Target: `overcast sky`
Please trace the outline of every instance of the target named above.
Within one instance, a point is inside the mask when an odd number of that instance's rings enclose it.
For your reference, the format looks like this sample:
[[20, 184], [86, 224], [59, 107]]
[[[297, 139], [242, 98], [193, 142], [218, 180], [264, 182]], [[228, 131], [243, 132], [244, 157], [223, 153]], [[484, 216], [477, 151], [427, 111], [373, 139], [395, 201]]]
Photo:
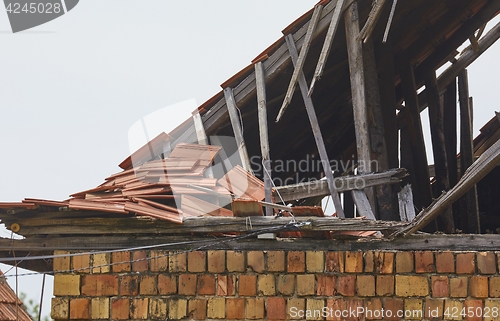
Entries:
[[[26, 197], [62, 200], [72, 193], [97, 186], [109, 175], [119, 171], [118, 164], [130, 154], [128, 136], [129, 129], [140, 119], [165, 107], [191, 99], [201, 104], [221, 89], [220, 84], [244, 67], [264, 49], [281, 36], [281, 30], [314, 5], [318, 1], [262, 0], [245, 1], [225, 0], [208, 1], [204, 0], [180, 1], [82, 0], [75, 8], [60, 18], [24, 32], [12, 35], [6, 12], [0, 9], [0, 126], [0, 201], [19, 201]], [[500, 55], [498, 43], [470, 67], [470, 91], [474, 99], [475, 114], [474, 123], [476, 131], [499, 110], [496, 95], [500, 64], [494, 60]], [[39, 300], [40, 277], [31, 282], [20, 277], [21, 291], [26, 292], [34, 299]], [[165, 132], [173, 129], [178, 123], [177, 119], [187, 117], [194, 108], [171, 109], [171, 121], [165, 123]], [[51, 309], [48, 303], [44, 308], [46, 313]], [[45, 301], [49, 303], [50, 288]]]

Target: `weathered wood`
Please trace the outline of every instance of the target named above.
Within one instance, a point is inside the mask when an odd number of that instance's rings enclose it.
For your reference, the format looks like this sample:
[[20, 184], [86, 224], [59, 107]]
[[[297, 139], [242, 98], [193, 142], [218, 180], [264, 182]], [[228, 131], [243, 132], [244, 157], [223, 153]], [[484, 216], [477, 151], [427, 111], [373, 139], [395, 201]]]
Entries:
[[399, 208], [400, 220], [403, 222], [411, 222], [415, 217], [415, 208], [413, 200], [413, 195], [411, 185], [407, 184], [398, 194]]
[[374, 220], [375, 221], [376, 219], [371, 208], [371, 206], [367, 197], [364, 191], [358, 190], [353, 190], [351, 193], [355, 205], [358, 213], [361, 217], [363, 216], [370, 220]]
[[[354, 190], [361, 190], [373, 186], [399, 183], [407, 174], [405, 169], [399, 168], [401, 169], [393, 169], [380, 173], [372, 173], [353, 176], [343, 176], [334, 178], [334, 182], [337, 192], [344, 192]], [[279, 193], [284, 201], [290, 201], [319, 196], [326, 196], [330, 194], [328, 184], [325, 180], [317, 180], [304, 183], [277, 187], [273, 196], [277, 198]]]
[[407, 227], [399, 231], [398, 234], [410, 235], [426, 225], [450, 206], [466, 193], [472, 188], [493, 169], [500, 163], [500, 140], [498, 140], [479, 157], [467, 170], [462, 177], [459, 182], [448, 191], [442, 195], [427, 208], [420, 212], [412, 223]]
[[[443, 118], [447, 120], [444, 123], [445, 148], [447, 157], [448, 171], [450, 187], [456, 186], [458, 179], [457, 145], [457, 82], [456, 77], [446, 88], [443, 98]], [[458, 225], [457, 219], [460, 212], [459, 205], [458, 203], [452, 205], [452, 212], [454, 216], [456, 225]]]
[[308, 29], [299, 55], [296, 63], [294, 63], [294, 71], [290, 82], [283, 102], [276, 119], [276, 122], [279, 122], [283, 114], [290, 103], [296, 87], [299, 76], [302, 72], [302, 69], [306, 59], [313, 37], [313, 35], [320, 18], [320, 15], [323, 9], [323, 5], [319, 4], [315, 6], [313, 14], [311, 19], [309, 22]]
[[[262, 62], [258, 62], [254, 65], [256, 77], [257, 96], [258, 106], [258, 112], [259, 130], [261, 151], [263, 170], [263, 178], [265, 189], [265, 201], [271, 203], [272, 203], [272, 183], [270, 153], [267, 119], [266, 95], [265, 80], [265, 73]], [[272, 208], [266, 207], [266, 216], [272, 216], [273, 212]]]
[[[202, 120], [200, 114], [198, 110], [196, 110], [192, 115], [193, 120], [197, 138], [198, 142], [198, 144], [203, 145], [208, 145], [208, 139], [204, 129]], [[205, 172], [207, 176], [208, 177], [212, 178], [214, 177], [213, 172], [211, 167], [209, 167]]]
[[[368, 128], [367, 107], [365, 93], [365, 81], [362, 48], [362, 43], [356, 40], [359, 33], [359, 15], [357, 2], [353, 2], [347, 10], [345, 14], [345, 22], [347, 46], [353, 107], [354, 120], [358, 161], [358, 173], [361, 174], [371, 172], [371, 152]], [[373, 191], [368, 189], [365, 191], [373, 209], [375, 203]]]
[[[427, 96], [430, 126], [435, 169], [435, 186], [437, 193], [436, 197], [437, 197], [450, 188], [448, 170], [446, 150], [445, 144], [443, 110], [437, 85], [436, 76], [435, 72], [433, 71], [426, 75], [425, 82]], [[439, 217], [439, 221], [446, 233], [453, 233], [455, 229], [451, 208], [449, 208]]]
[[370, 38], [383, 10], [384, 5], [386, 0], [373, 0], [372, 9], [365, 24], [359, 33], [357, 40], [367, 43]]
[[386, 26], [384, 33], [383, 39], [383, 43], [386, 43], [387, 41], [390, 29], [392, 23], [396, 8], [398, 0], [393, 0], [393, 2], [388, 20]]
[[222, 143], [219, 137], [215, 135], [214, 136], [210, 136], [210, 140], [212, 145], [215, 145], [223, 147], [219, 152], [219, 155], [223, 163], [225, 168], [225, 172], [223, 173], [226, 173], [231, 170], [234, 166], [231, 162], [230, 158], [229, 157], [226, 153]]
[[[468, 77], [466, 68], [458, 77], [459, 96], [460, 106], [460, 152], [461, 172], [463, 176], [466, 171], [474, 162], [473, 139], [472, 116], [469, 100]], [[468, 191], [465, 197], [466, 207], [466, 212], [461, 212], [467, 217], [466, 224], [461, 228], [466, 227], [466, 231], [470, 233], [480, 233], [480, 225], [476, 186], [473, 186], [469, 192]]]
[[225, 95], [227, 109], [230, 116], [230, 119], [233, 130], [238, 148], [238, 152], [240, 156], [243, 168], [247, 171], [253, 174], [250, 163], [246, 146], [243, 135], [243, 121], [240, 113], [235, 101], [232, 89], [228, 87], [224, 89], [224, 97]]
[[325, 39], [315, 71], [308, 93], [309, 98], [311, 96], [314, 90], [315, 84], [321, 77], [332, 46], [333, 42], [339, 23], [342, 10], [345, 0], [337, 0], [335, 10], [332, 16], [331, 20]]
[[418, 101], [416, 90], [415, 80], [412, 67], [408, 64], [401, 72], [401, 81], [404, 93], [405, 104], [408, 109], [408, 128], [411, 140], [413, 159], [413, 163], [415, 168], [415, 172], [409, 174], [415, 176], [416, 185], [413, 186], [416, 194], [419, 194], [419, 198], [422, 203], [417, 206], [427, 206], [431, 203], [432, 199], [427, 159], [423, 134]]
[[[344, 214], [338, 193], [335, 187], [333, 174], [330, 166], [330, 162], [323, 139], [312, 100], [307, 94], [308, 89], [306, 80], [303, 72], [300, 72], [298, 81], [308, 116], [311, 125], [314, 138], [320, 155], [321, 161], [323, 167], [334, 206], [338, 216], [343, 218]], [[297, 50], [292, 35], [287, 35], [285, 38], [293, 63], [295, 64], [298, 58], [297, 55]]]

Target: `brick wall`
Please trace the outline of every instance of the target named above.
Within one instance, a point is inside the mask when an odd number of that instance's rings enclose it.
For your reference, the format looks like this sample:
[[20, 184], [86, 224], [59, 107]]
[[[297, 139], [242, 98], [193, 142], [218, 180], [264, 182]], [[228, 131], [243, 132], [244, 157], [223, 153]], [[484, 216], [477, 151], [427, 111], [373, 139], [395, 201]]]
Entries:
[[[55, 258], [54, 297], [52, 303], [52, 317], [57, 320], [76, 319], [114, 320], [177, 319], [273, 320], [296, 319], [321, 320], [402, 320], [396, 314], [419, 310], [422, 314], [405, 315], [407, 319], [500, 320], [500, 316], [494, 311], [500, 311], [500, 278], [498, 271], [500, 255], [493, 252], [460, 252], [412, 251], [398, 252], [272, 251], [227, 251], [217, 250], [181, 253], [158, 251], [123, 252]], [[65, 254], [68, 252], [58, 251], [54, 254]]]

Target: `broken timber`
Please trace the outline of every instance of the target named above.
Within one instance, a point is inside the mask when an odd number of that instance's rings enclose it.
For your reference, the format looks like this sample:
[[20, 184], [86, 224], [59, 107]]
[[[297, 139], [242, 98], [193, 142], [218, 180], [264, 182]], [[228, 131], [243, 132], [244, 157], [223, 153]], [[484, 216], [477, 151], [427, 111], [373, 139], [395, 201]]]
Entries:
[[364, 26], [359, 33], [358, 37], [357, 38], [358, 41], [363, 41], [363, 43], [367, 43], [374, 29], [383, 10], [383, 6], [384, 6], [386, 0], [373, 0], [372, 9]]
[[[311, 124], [312, 130], [320, 156], [322, 164], [328, 184], [330, 194], [338, 216], [342, 218], [345, 217], [343, 211], [339, 196], [334, 184], [334, 179], [325, 145], [314, 108], [314, 106], [311, 98], [307, 96], [308, 86], [302, 70], [299, 75], [299, 85], [305, 105], [308, 116]], [[297, 60], [297, 50], [292, 35], [287, 35], [285, 38], [293, 63], [295, 64]]]
[[[198, 109], [192, 113], [192, 115], [195, 129], [198, 142], [201, 145], [208, 145], [208, 139], [206, 133], [204, 129], [203, 123]], [[210, 166], [207, 170], [207, 177], [212, 178], [214, 177], [213, 172], [211, 167]]]

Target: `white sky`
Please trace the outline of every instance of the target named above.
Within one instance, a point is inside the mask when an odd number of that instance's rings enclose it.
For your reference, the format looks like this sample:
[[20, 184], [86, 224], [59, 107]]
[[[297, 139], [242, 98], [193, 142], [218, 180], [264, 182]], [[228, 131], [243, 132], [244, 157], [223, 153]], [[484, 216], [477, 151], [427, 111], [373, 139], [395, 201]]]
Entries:
[[[0, 10], [0, 145], [0, 201], [19, 201], [26, 197], [62, 200], [72, 193], [97, 186], [109, 175], [119, 171], [118, 164], [129, 155], [129, 129], [142, 118], [168, 106], [191, 99], [201, 104], [221, 89], [219, 85], [248, 64], [258, 54], [281, 36], [281, 30], [313, 6], [318, 1], [262, 0], [245, 1], [223, 0], [163, 1], [99, 0], [82, 0], [75, 8], [62, 17], [24, 32], [12, 35], [6, 12]], [[499, 109], [496, 97], [500, 64], [495, 61], [500, 52], [500, 45], [496, 44], [469, 68], [470, 90], [475, 106], [474, 124], [476, 132]], [[20, 290], [38, 302], [41, 278], [29, 279], [20, 277]], [[170, 108], [172, 115], [165, 124], [165, 132], [171, 130], [194, 109]], [[45, 295], [44, 315], [50, 311], [51, 288], [47, 288]], [[9, 236], [8, 232], [1, 232], [1, 236]]]

